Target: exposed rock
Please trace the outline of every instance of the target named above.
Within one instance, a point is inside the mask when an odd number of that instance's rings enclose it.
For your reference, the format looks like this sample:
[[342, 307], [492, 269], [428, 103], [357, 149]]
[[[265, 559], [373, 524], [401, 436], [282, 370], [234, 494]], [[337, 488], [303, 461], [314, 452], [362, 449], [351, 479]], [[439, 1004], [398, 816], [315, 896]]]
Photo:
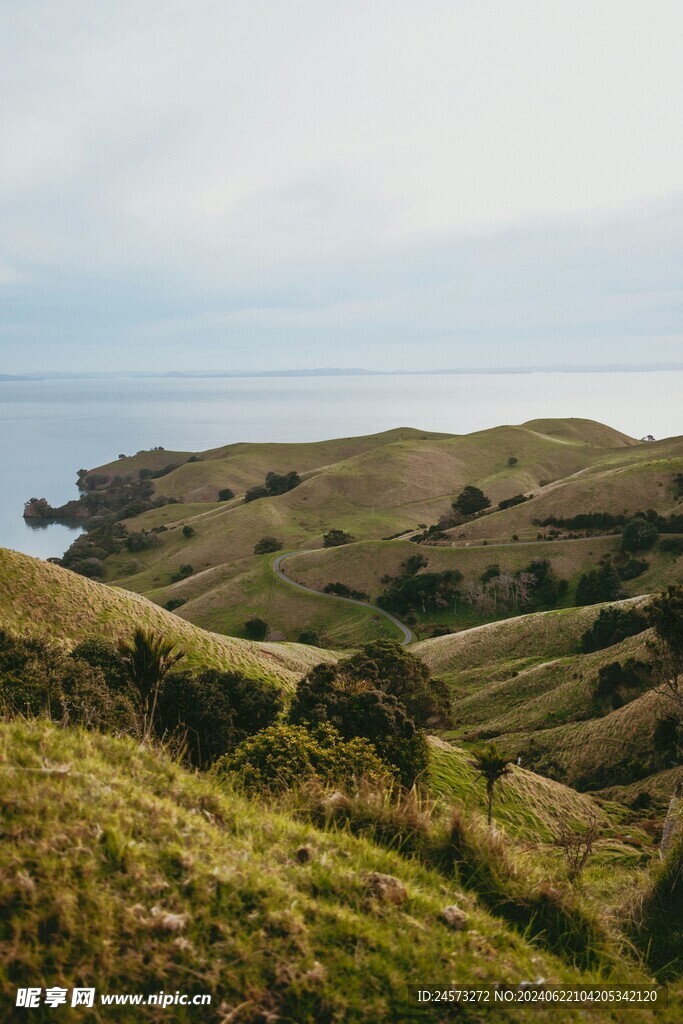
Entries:
[[468, 915], [456, 905], [450, 905], [441, 910], [441, 918], [449, 928], [456, 930], [464, 930], [467, 928], [469, 919]]
[[397, 905], [403, 904], [408, 899], [408, 892], [406, 888], [400, 880], [393, 876], [377, 872], [372, 872], [367, 876], [366, 885], [370, 893], [379, 900]]

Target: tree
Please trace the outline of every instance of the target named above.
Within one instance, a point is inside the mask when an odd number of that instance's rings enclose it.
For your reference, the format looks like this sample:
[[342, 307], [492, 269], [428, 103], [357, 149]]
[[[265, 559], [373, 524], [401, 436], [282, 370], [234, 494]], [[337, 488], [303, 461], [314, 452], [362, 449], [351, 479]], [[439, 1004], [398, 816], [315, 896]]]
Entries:
[[205, 767], [235, 747], [248, 736], [270, 726], [283, 708], [282, 696], [274, 684], [253, 679], [246, 679], [236, 672], [222, 672], [208, 668], [197, 675], [187, 672], [170, 673], [165, 679], [160, 690], [158, 705], [158, 727], [160, 732], [185, 734], [184, 740], [188, 758], [197, 767]]
[[266, 621], [259, 617], [253, 617], [246, 621], [244, 625], [245, 635], [248, 639], [256, 641], [263, 641], [266, 637], [268, 629], [268, 625]]
[[234, 498], [235, 496], [234, 492], [229, 488], [224, 488], [218, 491], [218, 501], [228, 501]]
[[655, 543], [658, 535], [657, 525], [638, 516], [628, 522], [624, 527], [621, 538], [621, 546], [623, 551], [643, 551], [651, 549]]
[[610, 562], [605, 562], [600, 568], [589, 571], [580, 577], [575, 596], [575, 605], [577, 606], [593, 604], [617, 599], [621, 594], [621, 580], [617, 571]]
[[581, 637], [581, 649], [585, 654], [607, 648], [629, 637], [642, 632], [649, 626], [646, 616], [636, 608], [623, 609], [619, 607], [611, 607], [606, 609], [601, 609], [599, 614], [592, 624]]
[[653, 599], [648, 611], [648, 620], [655, 633], [657, 644], [656, 649], [658, 674], [663, 678], [663, 685], [660, 691], [677, 705], [679, 712], [683, 712], [683, 585], [670, 585], [667, 590]]
[[394, 696], [364, 680], [353, 681], [340, 674], [334, 666], [323, 664], [313, 669], [298, 685], [289, 713], [290, 722], [312, 728], [324, 724], [330, 725], [347, 741], [360, 737], [369, 741], [383, 761], [394, 766], [398, 771], [402, 784], [411, 787], [428, 766], [428, 752], [424, 735], [407, 712], [405, 706]]
[[353, 542], [354, 539], [352, 535], [340, 529], [331, 529], [323, 534], [323, 546], [327, 548], [344, 545]]
[[450, 724], [450, 692], [444, 681], [431, 677], [429, 668], [420, 658], [405, 650], [397, 641], [382, 639], [367, 644], [353, 656], [339, 665], [340, 674], [352, 684], [365, 681], [397, 697], [417, 724], [433, 727], [442, 727]]
[[276, 552], [282, 548], [282, 542], [273, 536], [265, 536], [258, 540], [254, 547], [254, 554], [260, 554]]
[[487, 817], [488, 825], [491, 826], [492, 820], [492, 806], [495, 786], [511, 771], [508, 759], [497, 751], [496, 745], [490, 742], [487, 746], [474, 753], [473, 759], [469, 763], [486, 783], [487, 803]]
[[145, 738], [149, 737], [153, 729], [157, 702], [161, 684], [170, 669], [185, 656], [185, 652], [176, 648], [176, 642], [139, 627], [134, 632], [131, 640], [122, 640], [119, 644], [119, 652], [129, 680], [136, 696], [143, 723], [143, 733]]
[[491, 503], [490, 499], [478, 488], [472, 485], [467, 485], [460, 493], [456, 499], [451, 503], [454, 510], [464, 516], [471, 516], [490, 507]]

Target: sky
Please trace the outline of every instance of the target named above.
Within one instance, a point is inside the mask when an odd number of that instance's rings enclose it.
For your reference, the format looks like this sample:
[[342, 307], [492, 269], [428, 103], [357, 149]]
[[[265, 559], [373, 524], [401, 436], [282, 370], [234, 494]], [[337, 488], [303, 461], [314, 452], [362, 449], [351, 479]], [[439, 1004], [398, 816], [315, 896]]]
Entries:
[[683, 361], [683, 61], [683, 3], [673, 0], [298, 0], [0, 0], [0, 373], [85, 370], [242, 371], [326, 366], [383, 369], [631, 364]]

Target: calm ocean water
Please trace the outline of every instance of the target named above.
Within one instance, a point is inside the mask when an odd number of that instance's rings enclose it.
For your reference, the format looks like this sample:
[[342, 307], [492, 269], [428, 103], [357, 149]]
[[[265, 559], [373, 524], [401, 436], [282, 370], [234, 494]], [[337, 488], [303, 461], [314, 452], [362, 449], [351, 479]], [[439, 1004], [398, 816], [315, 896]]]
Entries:
[[532, 418], [554, 416], [588, 417], [605, 422], [635, 437], [650, 433], [660, 437], [683, 433], [681, 402], [682, 372], [624, 373], [558, 373], [361, 377], [182, 379], [0, 382], [0, 544], [40, 557], [61, 555], [76, 534], [61, 525], [31, 528], [21, 518], [24, 501], [34, 495], [58, 504], [76, 496], [76, 471], [159, 444], [170, 450], [200, 450], [237, 441], [308, 441], [373, 432], [405, 425], [460, 434], [505, 423], [520, 423]]

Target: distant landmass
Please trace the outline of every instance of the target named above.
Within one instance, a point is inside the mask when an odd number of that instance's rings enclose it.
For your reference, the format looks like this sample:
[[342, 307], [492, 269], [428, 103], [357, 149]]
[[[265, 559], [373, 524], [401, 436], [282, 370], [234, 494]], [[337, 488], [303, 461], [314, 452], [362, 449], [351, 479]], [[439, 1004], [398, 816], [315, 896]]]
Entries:
[[335, 367], [305, 368], [278, 370], [277, 369], [210, 372], [170, 371], [165, 373], [137, 371], [101, 372], [91, 371], [40, 372], [19, 374], [0, 374], [0, 382], [12, 381], [67, 380], [118, 378], [141, 379], [193, 379], [301, 377], [371, 376], [499, 375], [542, 373], [599, 373], [683, 371], [683, 362], [664, 363], [581, 365], [558, 364], [545, 366], [506, 367], [469, 367], [414, 370], [372, 370], [361, 368], [339, 368]]

